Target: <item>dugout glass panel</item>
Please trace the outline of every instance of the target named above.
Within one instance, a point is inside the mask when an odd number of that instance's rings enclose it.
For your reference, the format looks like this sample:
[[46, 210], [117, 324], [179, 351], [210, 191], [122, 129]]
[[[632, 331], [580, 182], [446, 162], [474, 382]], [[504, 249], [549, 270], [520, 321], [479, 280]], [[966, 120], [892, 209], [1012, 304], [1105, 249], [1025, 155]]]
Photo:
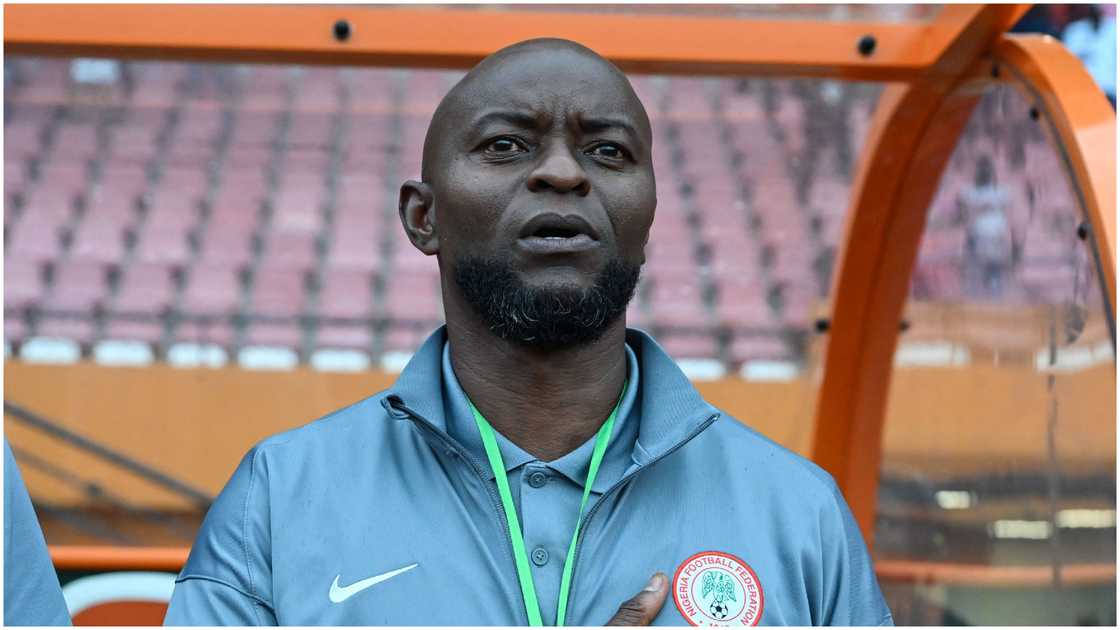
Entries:
[[1115, 343], [1085, 212], [1049, 122], [1033, 108], [1029, 93], [1019, 85], [999, 84], [986, 90], [950, 160], [930, 209], [917, 260], [897, 350], [886, 419], [875, 537], [875, 558], [885, 593], [899, 625], [1094, 625], [1115, 623]]

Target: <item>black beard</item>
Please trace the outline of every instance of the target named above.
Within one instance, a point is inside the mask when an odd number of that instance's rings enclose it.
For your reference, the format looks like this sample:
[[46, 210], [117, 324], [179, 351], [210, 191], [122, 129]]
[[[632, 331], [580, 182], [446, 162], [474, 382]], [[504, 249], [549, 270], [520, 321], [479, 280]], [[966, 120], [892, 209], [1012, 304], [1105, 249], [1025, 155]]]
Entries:
[[526, 286], [505, 261], [499, 259], [475, 257], [465, 257], [456, 261], [455, 280], [466, 300], [494, 334], [502, 339], [536, 349], [556, 349], [590, 343], [600, 338], [611, 324], [624, 314], [638, 282], [640, 267], [617, 258], [610, 260], [596, 277], [594, 285], [590, 288], [562, 287], [537, 288]]

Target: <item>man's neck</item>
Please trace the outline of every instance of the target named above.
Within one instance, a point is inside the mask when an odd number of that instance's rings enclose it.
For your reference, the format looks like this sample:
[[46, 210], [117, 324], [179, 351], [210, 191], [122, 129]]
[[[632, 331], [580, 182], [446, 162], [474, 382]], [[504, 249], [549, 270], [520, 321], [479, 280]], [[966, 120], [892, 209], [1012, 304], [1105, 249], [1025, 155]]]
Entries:
[[552, 461], [574, 450], [595, 434], [617, 403], [626, 379], [625, 322], [620, 319], [598, 340], [578, 347], [552, 351], [535, 350], [499, 339], [483, 326], [454, 324], [449, 317], [448, 323], [451, 363], [460, 385], [480, 412], [495, 429], [527, 452], [544, 461]]

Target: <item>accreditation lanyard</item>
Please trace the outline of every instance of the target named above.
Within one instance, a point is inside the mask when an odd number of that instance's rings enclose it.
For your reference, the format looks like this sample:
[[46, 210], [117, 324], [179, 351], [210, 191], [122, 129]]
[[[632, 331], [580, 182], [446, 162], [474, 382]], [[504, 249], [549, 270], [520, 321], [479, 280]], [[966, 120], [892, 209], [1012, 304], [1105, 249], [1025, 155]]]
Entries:
[[[504, 463], [491, 426], [473, 404], [468, 400], [479, 431], [490, 464], [495, 476], [509, 531], [515, 563], [525, 606], [530, 626], [539, 627], [544, 625], [542, 619], [519, 521], [512, 497]], [[575, 527], [564, 564], [560, 588], [556, 621], [556, 626], [564, 626], [566, 611], [577, 541], [583, 514], [590, 492], [610, 439], [613, 425], [622, 400], [621, 394], [619, 401], [598, 432], [578, 513]], [[628, 387], [624, 383], [623, 396]]]

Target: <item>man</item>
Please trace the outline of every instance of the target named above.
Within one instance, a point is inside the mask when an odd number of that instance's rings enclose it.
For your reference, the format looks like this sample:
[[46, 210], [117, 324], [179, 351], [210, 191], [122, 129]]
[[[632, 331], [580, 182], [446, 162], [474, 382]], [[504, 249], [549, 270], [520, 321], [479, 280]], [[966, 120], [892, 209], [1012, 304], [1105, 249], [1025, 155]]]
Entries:
[[4, 438], [4, 602], [3, 621], [5, 626], [70, 626], [71, 622], [62, 594], [57, 574], [51, 561], [37, 517], [9, 444]]
[[979, 297], [999, 298], [1002, 294], [1013, 269], [1016, 247], [1006, 210], [1009, 200], [1008, 192], [997, 182], [994, 164], [990, 156], [985, 154], [979, 157], [973, 187], [962, 192], [959, 201], [963, 213], [967, 218], [965, 251], [967, 260], [966, 277], [970, 292]]
[[424, 147], [422, 179], [401, 186], [400, 215], [411, 244], [439, 260], [447, 324], [424, 342], [393, 388], [306, 426], [266, 440], [250, 451], [212, 508], [177, 584], [166, 621], [173, 624], [587, 625], [788, 624], [878, 624], [891, 622], [854, 521], [831, 479], [814, 465], [786, 451], [705, 403], [678, 368], [647, 335], [625, 329], [624, 312], [636, 283], [656, 202], [649, 120], [626, 79], [614, 66], [583, 46], [560, 40], [532, 40], [499, 51], [476, 66], [444, 99], [433, 116]]

